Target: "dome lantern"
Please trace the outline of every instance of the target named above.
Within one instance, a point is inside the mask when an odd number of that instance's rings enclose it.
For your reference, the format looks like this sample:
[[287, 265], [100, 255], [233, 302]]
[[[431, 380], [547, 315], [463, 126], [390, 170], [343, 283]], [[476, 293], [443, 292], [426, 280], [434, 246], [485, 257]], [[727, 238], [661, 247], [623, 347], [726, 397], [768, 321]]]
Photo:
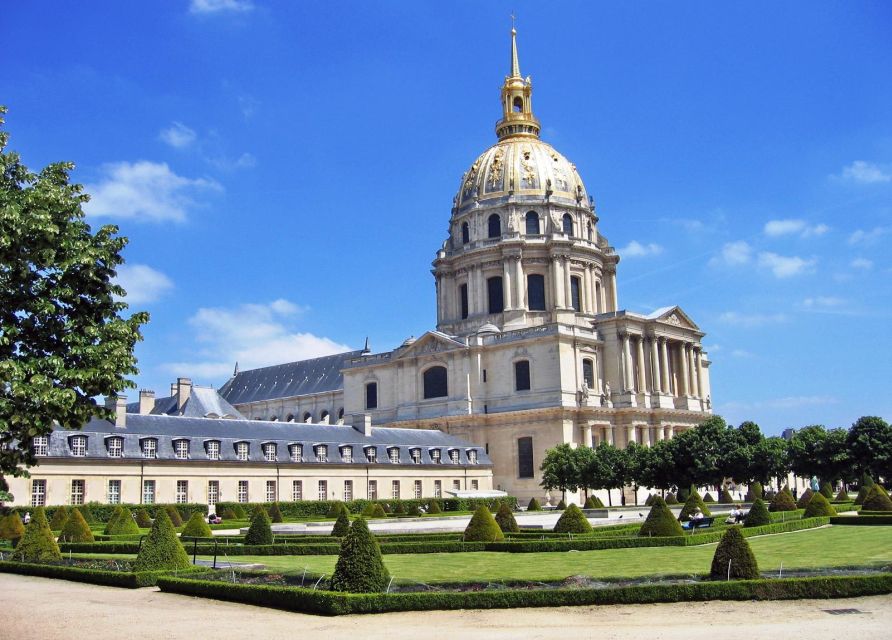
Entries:
[[537, 118], [533, 117], [531, 103], [532, 83], [529, 77], [525, 79], [521, 76], [516, 41], [516, 31], [512, 26], [511, 35], [511, 64], [510, 75], [506, 76], [501, 92], [501, 99], [503, 111], [503, 117], [496, 125], [496, 134], [500, 140], [517, 136], [534, 137], [539, 138], [540, 124]]

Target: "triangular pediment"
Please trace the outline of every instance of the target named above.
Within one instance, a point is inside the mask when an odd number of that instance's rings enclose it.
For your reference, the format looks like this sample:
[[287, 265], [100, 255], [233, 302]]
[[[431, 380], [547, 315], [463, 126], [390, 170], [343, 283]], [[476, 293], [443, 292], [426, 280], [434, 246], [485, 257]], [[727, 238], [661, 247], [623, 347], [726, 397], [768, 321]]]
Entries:
[[674, 326], [699, 331], [699, 327], [693, 321], [678, 305], [666, 308], [660, 309], [651, 314], [648, 318]]
[[437, 353], [466, 348], [465, 343], [459, 341], [447, 335], [437, 331], [428, 331], [412, 343], [403, 348], [396, 359], [409, 358], [433, 353]]

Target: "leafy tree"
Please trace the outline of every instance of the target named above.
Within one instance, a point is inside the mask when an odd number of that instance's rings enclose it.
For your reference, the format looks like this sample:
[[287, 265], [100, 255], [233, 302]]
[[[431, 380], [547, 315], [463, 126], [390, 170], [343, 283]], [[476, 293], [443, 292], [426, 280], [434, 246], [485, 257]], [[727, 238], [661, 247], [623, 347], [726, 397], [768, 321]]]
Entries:
[[711, 565], [710, 576], [711, 580], [743, 579], [756, 579], [760, 577], [756, 560], [748, 543], [741, 533], [739, 526], [732, 526], [724, 534], [715, 552]]
[[189, 519], [182, 531], [180, 536], [193, 537], [212, 537], [212, 532], [204, 518], [200, 512], [194, 512]]
[[78, 509], [74, 507], [60, 532], [58, 542], [94, 542], [95, 538], [88, 524]]
[[666, 490], [670, 489], [675, 483], [677, 475], [673, 449], [670, 440], [661, 440], [649, 447], [635, 447], [636, 462], [634, 466], [636, 473], [636, 481], [638, 485]]
[[699, 486], [704, 485], [720, 485], [726, 475], [727, 461], [738, 444], [745, 441], [743, 437], [735, 438], [732, 431], [720, 416], [712, 416], [695, 428], [682, 432], [670, 440], [675, 464], [676, 480], [679, 487], [686, 487], [692, 484]]
[[751, 450], [751, 457], [749, 465], [749, 479], [767, 484], [774, 478], [781, 478], [786, 476], [789, 469], [788, 450], [787, 440], [776, 436], [761, 439]]
[[60, 551], [46, 518], [44, 507], [37, 507], [34, 512], [31, 521], [25, 528], [24, 533], [16, 545], [12, 558], [27, 562], [45, 563], [50, 562], [58, 562], [62, 560]]
[[[0, 491], [9, 489], [2, 475], [27, 476], [26, 466], [36, 465], [32, 438], [50, 434], [55, 421], [65, 429], [79, 429], [95, 415], [111, 419], [113, 413], [95, 401], [97, 396], [108, 396], [135, 385], [125, 377], [137, 373], [133, 349], [149, 316], [141, 311], [123, 319], [127, 304], [115, 298], [126, 294], [113, 280], [127, 239], [117, 235], [117, 226], [105, 225], [93, 233], [81, 207], [88, 199], [81, 185], [68, 183], [73, 163], [54, 163], [35, 174], [22, 164], [18, 153], [6, 150], [10, 134], [0, 130], [0, 381]], [[5, 107], [0, 107], [0, 126], [4, 121]]]
[[877, 417], [866, 416], [858, 419], [848, 431], [846, 439], [846, 447], [854, 466], [858, 472], [870, 474], [878, 477], [886, 474], [892, 461], [892, 427], [881, 418]]
[[797, 431], [789, 442], [788, 447], [791, 470], [802, 478], [816, 476], [822, 480], [831, 482], [850, 477], [852, 473], [852, 461], [846, 443], [847, 432], [842, 429], [827, 429], [820, 425], [812, 425]]
[[576, 491], [582, 483], [582, 470], [579, 466], [582, 458], [568, 443], [563, 443], [547, 451], [540, 468], [542, 475], [541, 487], [549, 490], [559, 489], [562, 493], [564, 499], [567, 491]]
[[354, 522], [342, 543], [337, 563], [330, 584], [331, 589], [335, 591], [358, 593], [371, 593], [384, 591], [388, 586], [389, 574], [384, 564], [378, 543], [368, 528], [364, 518], [360, 516]]
[[175, 570], [188, 568], [190, 564], [189, 558], [183, 546], [177, 537], [175, 529], [166, 511], [159, 509], [156, 514], [152, 529], [144, 541], [132, 566], [133, 571]]
[[593, 450], [594, 455], [589, 458], [586, 468], [582, 470], [587, 487], [595, 489], [608, 489], [608, 502], [612, 507], [612, 489], [619, 489], [625, 486], [628, 478], [626, 471], [628, 458], [625, 452], [608, 443], [602, 442]]

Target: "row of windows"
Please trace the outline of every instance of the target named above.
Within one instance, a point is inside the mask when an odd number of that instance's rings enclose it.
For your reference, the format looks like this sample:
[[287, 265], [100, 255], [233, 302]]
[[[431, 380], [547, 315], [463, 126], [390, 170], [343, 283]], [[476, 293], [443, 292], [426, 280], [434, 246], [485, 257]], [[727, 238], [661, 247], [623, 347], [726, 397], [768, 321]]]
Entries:
[[[540, 274], [528, 274], [527, 279], [527, 287], [528, 309], [532, 311], [546, 311], [545, 284], [545, 277]], [[486, 279], [487, 297], [487, 313], [492, 314], [502, 313], [504, 309], [504, 295], [503, 278], [499, 276], [494, 276]], [[571, 306], [576, 312], [581, 312], [581, 278], [577, 276], [571, 276], [570, 280], [571, 290]], [[461, 319], [467, 319], [469, 315], [469, 296], [467, 283], [461, 283], [459, 287], [459, 302]]]
[[[123, 457], [123, 437], [115, 436], [106, 439], [107, 456], [117, 458]], [[69, 438], [70, 451], [73, 456], [86, 456], [86, 435], [76, 435]], [[175, 459], [190, 459], [190, 441], [186, 439], [174, 439], [173, 443]], [[143, 458], [152, 459], [157, 458], [157, 438], [144, 438], [140, 441]], [[204, 441], [205, 452], [208, 460], [220, 460], [221, 442], [217, 440]], [[274, 443], [261, 443], [263, 457], [266, 462], [278, 462], [278, 445]], [[302, 444], [289, 444], [288, 449], [288, 459], [292, 462], [305, 462]], [[238, 460], [247, 461], [250, 455], [250, 442], [234, 442], [235, 455]], [[328, 462], [328, 445], [319, 444], [312, 447], [315, 462]], [[34, 448], [37, 455], [45, 456], [48, 452], [48, 436], [34, 437]], [[342, 461], [348, 463], [353, 462], [353, 446], [345, 445], [338, 448]], [[400, 463], [400, 447], [387, 447], [388, 459], [393, 463]], [[367, 462], [377, 462], [377, 451], [375, 447], [364, 447], [363, 451]], [[461, 464], [461, 453], [459, 449], [453, 448], [448, 450], [448, 456], [451, 463]], [[422, 452], [420, 448], [409, 448], [410, 459], [416, 464], [421, 464]], [[435, 448], [430, 450], [431, 461], [437, 464], [441, 462], [441, 450]], [[467, 463], [477, 464], [477, 451], [470, 448], [467, 452]]]
[[[328, 410], [322, 410], [319, 415], [318, 422], [324, 423], [332, 416]], [[308, 411], [303, 413], [303, 416], [300, 422], [307, 423], [313, 423], [313, 416], [311, 412]], [[288, 413], [282, 421], [291, 423], [297, 421], [295, 414]], [[344, 408], [340, 408], [337, 412], [337, 420], [341, 420], [344, 418], [345, 412]], [[276, 415], [272, 415], [265, 419], [272, 421], [279, 421], [279, 417]], [[255, 417], [254, 420], [262, 420], [262, 417]]]
[[[525, 235], [541, 235], [540, 215], [534, 211], [530, 211], [525, 214]], [[497, 214], [491, 214], [487, 220], [487, 237], [490, 239], [502, 237], [502, 224], [501, 217]], [[575, 228], [573, 218], [569, 213], [565, 213], [562, 217], [562, 232], [571, 237], [575, 236]], [[463, 222], [461, 229], [461, 238], [462, 244], [468, 244], [470, 241], [470, 227], [468, 222]], [[591, 241], [593, 237], [593, 228], [591, 224], [587, 224], [588, 238]]]
[[[318, 480], [316, 486], [316, 495], [305, 497], [303, 480], [293, 480], [291, 484], [291, 501], [298, 501], [306, 499], [329, 500], [328, 480]], [[33, 479], [32, 483], [31, 506], [45, 506], [47, 502], [47, 484], [45, 479]], [[85, 501], [85, 479], [71, 479], [69, 500], [71, 505], [83, 505]], [[151, 504], [158, 503], [157, 484], [155, 479], [145, 479], [142, 484], [142, 504]], [[107, 483], [107, 487], [105, 499], [108, 504], [121, 504], [121, 479], [110, 479]], [[189, 480], [176, 480], [175, 501], [178, 505], [190, 502]], [[207, 504], [215, 505], [223, 499], [218, 480], [209, 480], [207, 484]], [[265, 483], [265, 502], [273, 502], [280, 500], [277, 481], [268, 479]], [[249, 480], [238, 480], [236, 499], [238, 503], [247, 503], [249, 499]], [[367, 499], [374, 500], [379, 499], [378, 480], [367, 480]], [[343, 501], [354, 500], [353, 480], [343, 480]], [[391, 485], [390, 498], [401, 499], [401, 480], [392, 480]], [[412, 486], [412, 498], [419, 499], [423, 497], [422, 480], [414, 480]], [[433, 498], [442, 498], [442, 480], [433, 480]], [[479, 490], [479, 480], [472, 479], [469, 486], [473, 490]], [[461, 490], [461, 481], [456, 478], [453, 482], [453, 490]], [[333, 492], [331, 498], [337, 497]]]

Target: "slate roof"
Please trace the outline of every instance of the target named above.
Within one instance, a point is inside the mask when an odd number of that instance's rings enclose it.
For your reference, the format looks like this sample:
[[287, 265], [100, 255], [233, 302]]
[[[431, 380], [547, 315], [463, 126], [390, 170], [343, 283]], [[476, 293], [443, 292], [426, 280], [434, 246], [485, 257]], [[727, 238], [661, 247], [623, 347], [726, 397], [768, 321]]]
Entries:
[[[156, 399], [151, 415], [181, 415], [187, 417], [204, 418], [209, 416], [245, 420], [246, 418], [228, 402], [213, 388], [192, 385], [190, 395], [183, 408], [182, 413], [177, 409], [177, 396], [169, 396]], [[139, 414], [139, 402], [127, 404], [127, 414]]]
[[219, 394], [232, 405], [343, 390], [343, 377], [341, 371], [349, 360], [361, 356], [363, 349], [322, 357], [238, 372], [219, 389]]

